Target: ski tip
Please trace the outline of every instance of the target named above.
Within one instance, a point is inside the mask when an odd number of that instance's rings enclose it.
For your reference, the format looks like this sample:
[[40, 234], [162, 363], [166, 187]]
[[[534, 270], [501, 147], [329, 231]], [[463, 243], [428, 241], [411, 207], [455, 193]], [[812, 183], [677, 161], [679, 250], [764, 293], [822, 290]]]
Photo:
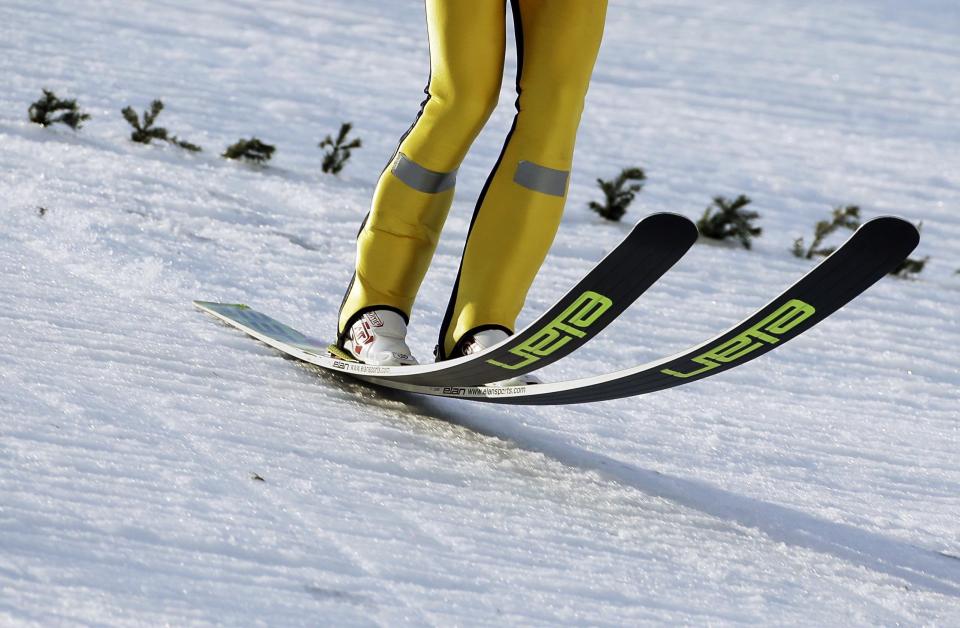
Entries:
[[699, 235], [696, 225], [692, 220], [680, 214], [669, 212], [658, 212], [647, 216], [639, 221], [632, 229], [631, 235], [642, 233], [652, 228], [657, 230], [660, 234], [669, 233], [673, 234], [677, 237], [693, 242]]
[[209, 310], [217, 308], [247, 309], [250, 309], [247, 305], [238, 303], [232, 304], [198, 300], [193, 300], [192, 304], [196, 307], [203, 310]]
[[914, 231], [919, 237], [919, 231], [918, 227], [906, 219], [892, 215], [884, 215], [868, 220], [864, 225], [875, 225], [882, 226], [886, 228], [900, 230], [905, 232]]
[[918, 227], [906, 219], [891, 215], [874, 218], [864, 223], [859, 230], [873, 233], [893, 239], [906, 249], [906, 255], [913, 251], [920, 242], [920, 231]]

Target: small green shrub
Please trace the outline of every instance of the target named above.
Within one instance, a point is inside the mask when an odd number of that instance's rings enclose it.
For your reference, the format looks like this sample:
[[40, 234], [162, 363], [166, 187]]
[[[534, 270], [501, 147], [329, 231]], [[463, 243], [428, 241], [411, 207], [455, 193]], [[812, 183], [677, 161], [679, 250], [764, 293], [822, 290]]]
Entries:
[[131, 140], [138, 143], [149, 144], [154, 140], [162, 140], [192, 152], [198, 152], [202, 150], [199, 146], [181, 140], [174, 136], [170, 136], [166, 128], [154, 126], [156, 119], [165, 107], [161, 100], [153, 100], [150, 109], [144, 112], [141, 121], [131, 106], [124, 107], [121, 112], [124, 118], [134, 129], [131, 135]]
[[924, 270], [926, 263], [930, 260], [929, 256], [919, 259], [907, 258], [893, 270], [888, 274], [901, 278], [906, 278], [918, 274]]
[[[597, 182], [605, 198], [603, 204], [592, 201], [588, 205], [590, 209], [594, 211], [607, 220], [617, 221], [621, 219], [639, 191], [641, 190], [646, 179], [646, 175], [640, 167], [624, 168], [617, 177], [609, 182], [598, 178]], [[627, 185], [630, 181], [637, 182]]]
[[274, 146], [264, 143], [255, 137], [248, 139], [242, 139], [227, 148], [222, 156], [228, 159], [240, 159], [256, 163], [257, 164], [262, 164], [270, 160], [276, 149]]
[[28, 109], [29, 120], [44, 127], [57, 123], [65, 124], [74, 130], [80, 130], [83, 122], [90, 119], [90, 115], [80, 111], [74, 99], [61, 100], [51, 91], [43, 89], [43, 97], [30, 105]]
[[[907, 258], [889, 273], [890, 275], [901, 278], [908, 278], [922, 272], [929, 261], [931, 257], [927, 256], [921, 259]], [[922, 231], [923, 223], [922, 220], [917, 226], [918, 231]]]
[[792, 251], [795, 256], [806, 259], [811, 259], [815, 256], [826, 256], [831, 254], [837, 247], [820, 248], [824, 239], [837, 230], [843, 228], [854, 230], [860, 226], [860, 208], [854, 204], [842, 207], [838, 207], [833, 210], [831, 219], [818, 221], [815, 226], [814, 236], [810, 246], [806, 249], [803, 237], [795, 239]]
[[352, 150], [362, 147], [361, 139], [355, 138], [348, 142], [346, 138], [352, 128], [352, 123], [342, 123], [342, 124], [335, 140], [329, 134], [317, 146], [328, 149], [323, 158], [322, 167], [322, 171], [326, 173], [338, 174], [343, 168], [348, 159], [351, 158]]
[[714, 197], [713, 204], [707, 207], [697, 225], [700, 232], [704, 237], [719, 240], [725, 240], [731, 238], [737, 238], [745, 249], [750, 249], [752, 244], [752, 238], [762, 235], [762, 229], [751, 224], [760, 216], [757, 212], [743, 210], [751, 201], [746, 195], [740, 195], [732, 201], [721, 196]]

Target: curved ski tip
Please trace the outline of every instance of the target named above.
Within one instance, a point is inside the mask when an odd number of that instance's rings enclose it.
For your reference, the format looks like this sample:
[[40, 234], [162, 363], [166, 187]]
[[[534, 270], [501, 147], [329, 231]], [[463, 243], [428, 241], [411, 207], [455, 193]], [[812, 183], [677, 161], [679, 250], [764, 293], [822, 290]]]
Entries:
[[903, 218], [893, 215], [884, 215], [868, 220], [865, 224], [884, 224], [892, 226], [895, 225], [899, 228], [903, 228], [904, 229], [908, 227], [919, 233], [919, 229], [911, 222]]
[[920, 240], [920, 232], [916, 225], [902, 218], [895, 216], [881, 216], [870, 220], [862, 224], [853, 237], [865, 238], [872, 242], [874, 246], [906, 259], [908, 255], [916, 249]]
[[631, 231], [631, 235], [638, 232], [643, 228], [655, 227], [659, 229], [672, 229], [681, 233], [686, 232], [687, 236], [695, 240], [699, 233], [694, 222], [685, 216], [672, 212], [658, 212], [649, 215], [637, 222]]
[[919, 244], [920, 236], [920, 231], [918, 227], [911, 222], [903, 218], [890, 215], [873, 218], [861, 225], [861, 229], [868, 228], [871, 230], [887, 232], [900, 238], [904, 238], [906, 243], [912, 243], [911, 250]]
[[226, 307], [240, 309], [249, 309], [248, 305], [237, 303], [233, 304], [198, 300], [193, 300], [191, 304], [200, 309], [209, 309], [217, 307]]

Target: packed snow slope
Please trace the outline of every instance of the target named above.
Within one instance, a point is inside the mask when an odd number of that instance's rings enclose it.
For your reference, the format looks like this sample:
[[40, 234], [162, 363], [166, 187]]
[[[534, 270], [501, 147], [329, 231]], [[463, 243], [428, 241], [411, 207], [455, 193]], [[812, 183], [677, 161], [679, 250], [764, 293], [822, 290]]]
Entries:
[[[953, 625], [960, 623], [960, 322], [960, 80], [960, 8], [954, 0], [746, 1], [611, 1], [607, 31], [584, 114], [567, 212], [554, 248], [528, 299], [521, 325], [550, 304], [648, 212], [675, 211], [696, 219], [714, 195], [748, 194], [765, 230], [752, 249], [699, 245], [601, 338], [543, 373], [551, 381], [624, 368], [692, 345], [740, 320], [813, 266], [788, 250], [836, 205], [858, 203], [867, 217], [893, 213], [924, 225], [917, 256], [931, 259], [915, 280], [886, 279], [817, 328], [770, 355], [707, 381], [646, 397], [558, 408], [498, 407], [388, 393], [304, 367], [193, 310], [191, 299], [245, 302], [315, 335], [330, 335], [354, 255], [352, 242], [378, 174], [417, 111], [428, 72], [423, 6], [417, 0], [227, 1], [7, 0], [0, 5], [0, 270], [0, 625], [506, 625], [766, 624]], [[501, 104], [461, 171], [457, 199], [412, 320], [411, 343], [427, 360], [455, 273], [474, 201], [511, 122], [515, 55], [511, 50]], [[594, 180], [641, 165], [650, 179], [621, 224], [605, 223], [585, 206], [600, 195]], [[205, 150], [195, 156], [170, 145], [134, 145], [120, 108], [145, 109], [155, 97], [167, 104], [157, 123]], [[29, 124], [25, 113], [44, 87], [93, 115], [80, 132]], [[363, 143], [339, 177], [321, 174], [319, 141], [348, 120]], [[227, 144], [253, 135], [278, 147], [270, 166], [258, 169], [219, 158]]]

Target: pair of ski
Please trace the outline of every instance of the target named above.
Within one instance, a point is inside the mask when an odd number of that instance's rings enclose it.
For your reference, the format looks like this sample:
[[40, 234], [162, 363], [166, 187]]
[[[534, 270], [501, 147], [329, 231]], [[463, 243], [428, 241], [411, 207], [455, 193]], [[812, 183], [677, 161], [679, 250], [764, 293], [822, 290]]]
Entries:
[[836, 251], [787, 290], [734, 327], [702, 343], [673, 356], [617, 372], [568, 381], [508, 387], [482, 385], [532, 372], [571, 354], [613, 321], [686, 253], [698, 237], [697, 229], [687, 218], [665, 212], [647, 217], [637, 224], [625, 240], [593, 268], [591, 272], [541, 317], [505, 341], [483, 352], [435, 364], [390, 367], [367, 365], [337, 355], [337, 350], [245, 305], [194, 301], [199, 308], [289, 356], [378, 385], [416, 393], [497, 403], [550, 405], [591, 402], [645, 394], [696, 381], [717, 374], [754, 359], [813, 327], [898, 266], [919, 243], [919, 233], [913, 225], [899, 218], [883, 217], [866, 222]]

